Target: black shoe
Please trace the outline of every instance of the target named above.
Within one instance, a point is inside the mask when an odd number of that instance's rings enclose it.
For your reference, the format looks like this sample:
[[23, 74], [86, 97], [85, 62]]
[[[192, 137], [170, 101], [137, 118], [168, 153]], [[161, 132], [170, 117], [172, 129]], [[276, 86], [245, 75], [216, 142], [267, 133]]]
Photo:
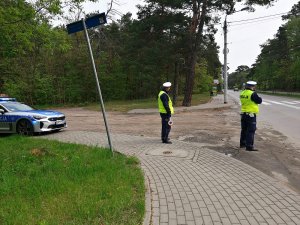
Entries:
[[247, 146], [243, 145], [240, 145], [240, 148], [245, 148]]
[[169, 141], [163, 141], [163, 143], [168, 144], [172, 144], [172, 142], [168, 140]]
[[[167, 138], [167, 141], [171, 140], [169, 139], [171, 138]], [[162, 140], [163, 143], [164, 141], [164, 139], [160, 139]]]
[[259, 151], [257, 149], [251, 148], [246, 148], [246, 151]]

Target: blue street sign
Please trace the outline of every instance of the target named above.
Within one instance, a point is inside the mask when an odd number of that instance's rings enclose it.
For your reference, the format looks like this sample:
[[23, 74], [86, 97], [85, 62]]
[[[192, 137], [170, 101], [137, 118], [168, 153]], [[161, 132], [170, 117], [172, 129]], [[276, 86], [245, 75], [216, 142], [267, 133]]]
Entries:
[[68, 34], [77, 33], [75, 32], [82, 31], [84, 28], [82, 22], [83, 21], [78, 21], [67, 25]]
[[[107, 22], [105, 13], [101, 13], [88, 18], [85, 21], [86, 27], [87, 29], [104, 24]], [[78, 22], [71, 23], [67, 25], [68, 34], [70, 34], [78, 32], [84, 30], [84, 27], [82, 21], [76, 21]]]
[[85, 22], [86, 22], [86, 25], [87, 29], [104, 24], [107, 22], [106, 19], [105, 13], [100, 13], [102, 14], [98, 14], [94, 16], [87, 18]]

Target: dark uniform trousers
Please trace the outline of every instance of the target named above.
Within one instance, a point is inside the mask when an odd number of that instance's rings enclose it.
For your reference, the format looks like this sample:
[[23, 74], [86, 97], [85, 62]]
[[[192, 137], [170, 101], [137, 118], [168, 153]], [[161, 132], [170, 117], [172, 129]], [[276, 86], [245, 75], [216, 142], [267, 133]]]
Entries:
[[243, 113], [242, 115], [241, 113], [241, 131], [240, 142], [240, 146], [246, 146], [247, 149], [252, 149], [254, 144], [254, 137], [256, 129], [256, 115], [254, 114]]
[[168, 123], [170, 119], [170, 115], [168, 114], [160, 113], [161, 119], [162, 119], [162, 123], [161, 138], [163, 142], [167, 142], [168, 141], [168, 137], [171, 129], [171, 127]]

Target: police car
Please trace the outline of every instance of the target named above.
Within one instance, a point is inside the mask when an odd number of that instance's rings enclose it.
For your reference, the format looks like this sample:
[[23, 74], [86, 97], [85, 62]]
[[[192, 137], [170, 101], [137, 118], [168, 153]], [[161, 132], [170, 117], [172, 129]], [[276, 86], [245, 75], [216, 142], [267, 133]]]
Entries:
[[0, 133], [15, 133], [27, 135], [31, 135], [35, 133], [38, 133], [54, 131], [58, 131], [67, 127], [65, 116], [63, 113], [57, 111], [43, 110], [37, 110], [25, 104], [19, 102], [14, 98], [4, 97], [0, 97]]

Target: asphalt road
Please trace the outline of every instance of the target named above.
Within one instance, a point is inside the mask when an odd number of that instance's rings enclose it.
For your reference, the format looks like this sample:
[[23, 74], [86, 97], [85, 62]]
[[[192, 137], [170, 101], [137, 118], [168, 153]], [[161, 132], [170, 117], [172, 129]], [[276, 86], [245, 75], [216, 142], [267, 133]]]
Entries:
[[[260, 97], [262, 97], [263, 102], [260, 106], [260, 113], [258, 117], [258, 123], [262, 122], [268, 124], [278, 131], [289, 138], [287, 139], [297, 147], [300, 148], [300, 100], [295, 98], [286, 97], [270, 96], [272, 95], [259, 94]], [[231, 90], [228, 91], [228, 96], [239, 102], [239, 92], [235, 92]]]

